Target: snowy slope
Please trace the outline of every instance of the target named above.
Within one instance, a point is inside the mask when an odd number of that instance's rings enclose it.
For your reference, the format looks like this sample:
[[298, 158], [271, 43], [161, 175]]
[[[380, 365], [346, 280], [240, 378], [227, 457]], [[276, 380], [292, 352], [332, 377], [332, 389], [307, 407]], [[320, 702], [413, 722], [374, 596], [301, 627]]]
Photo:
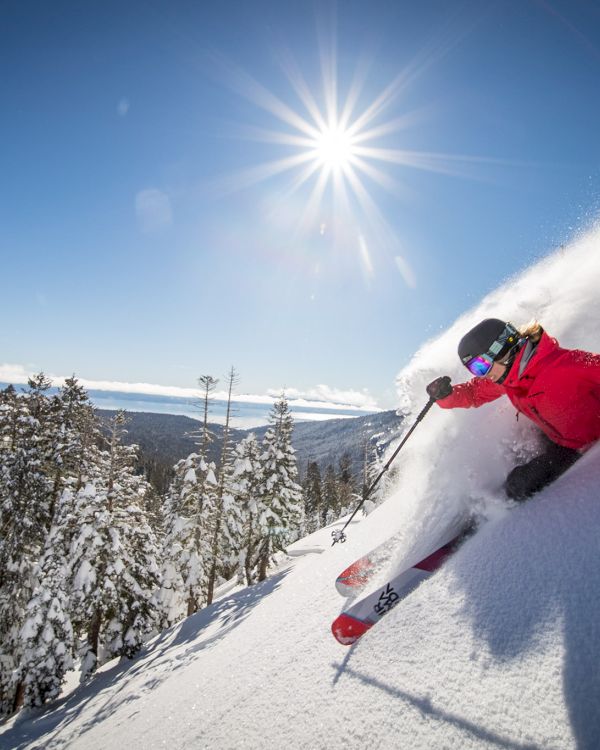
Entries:
[[[510, 405], [502, 400], [478, 410], [447, 412], [434, 408], [398, 457], [399, 477], [393, 493], [372, 515], [350, 526], [348, 543], [331, 548], [327, 529], [293, 545], [291, 554], [265, 584], [227, 593], [217, 603], [156, 638], [136, 660], [106, 667], [89, 686], [76, 690], [46, 710], [28, 713], [0, 728], [0, 747], [60, 748], [334, 748], [600, 748], [600, 594], [600, 446], [595, 447], [559, 481], [523, 506], [509, 509], [498, 489], [508, 468], [535, 449], [535, 436], [523, 419], [517, 423]], [[424, 384], [442, 372], [464, 380], [455, 352], [457, 340], [471, 324], [490, 314], [520, 323], [536, 316], [562, 344], [600, 351], [598, 284], [600, 277], [600, 231], [596, 230], [501, 287], [439, 338], [423, 346], [399, 378], [399, 395], [409, 423], [425, 402]], [[467, 510], [489, 519], [449, 562], [350, 650], [334, 642], [328, 627], [345, 603], [334, 590], [335, 575], [355, 558], [396, 531], [405, 535], [394, 553], [397, 562], [412, 546]]]

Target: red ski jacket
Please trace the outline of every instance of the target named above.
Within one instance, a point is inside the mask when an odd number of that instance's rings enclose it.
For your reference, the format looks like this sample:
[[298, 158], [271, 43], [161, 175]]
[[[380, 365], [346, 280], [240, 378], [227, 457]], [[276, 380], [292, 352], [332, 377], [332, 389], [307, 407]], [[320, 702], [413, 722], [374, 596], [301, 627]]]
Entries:
[[523, 372], [519, 374], [521, 360], [525, 350], [525, 346], [517, 356], [508, 375], [501, 385], [483, 377], [476, 377], [465, 383], [454, 386], [453, 391], [447, 398], [436, 401], [441, 408], [476, 407], [495, 400], [506, 393], [517, 410], [533, 421], [551, 440], [560, 445], [575, 449], [581, 449], [600, 439], [600, 355], [578, 350], [569, 350], [560, 347], [557, 341], [544, 333]]

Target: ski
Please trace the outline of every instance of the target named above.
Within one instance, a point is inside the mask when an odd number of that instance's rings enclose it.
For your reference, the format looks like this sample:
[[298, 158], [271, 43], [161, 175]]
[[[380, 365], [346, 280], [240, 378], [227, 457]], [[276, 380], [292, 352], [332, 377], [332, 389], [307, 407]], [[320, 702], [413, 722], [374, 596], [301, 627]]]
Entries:
[[[403, 532], [393, 536], [372, 550], [366, 555], [362, 556], [341, 572], [336, 579], [335, 584], [338, 593], [345, 597], [356, 597], [366, 586], [378, 571], [383, 568], [403, 537]], [[446, 532], [435, 539], [429, 549], [436, 549], [454, 541], [465, 530], [465, 521], [461, 518], [449, 527]], [[405, 562], [401, 572], [416, 565], [426, 551], [422, 548], [416, 550], [412, 558]]]
[[343, 645], [352, 645], [367, 631], [409, 594], [423, 581], [430, 577], [453, 553], [457, 548], [464, 535], [460, 534], [449, 542], [443, 545], [426, 557], [397, 575], [384, 585], [358, 601], [334, 620], [331, 627], [333, 634], [337, 641]]

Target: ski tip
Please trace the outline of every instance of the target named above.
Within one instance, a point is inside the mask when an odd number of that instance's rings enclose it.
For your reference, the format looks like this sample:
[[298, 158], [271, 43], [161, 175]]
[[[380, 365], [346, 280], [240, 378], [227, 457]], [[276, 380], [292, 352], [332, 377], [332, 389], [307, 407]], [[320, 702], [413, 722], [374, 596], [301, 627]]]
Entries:
[[370, 580], [366, 577], [359, 579], [356, 578], [352, 579], [346, 579], [338, 578], [335, 583], [335, 587], [338, 593], [343, 597], [352, 598], [356, 596], [365, 586]]
[[331, 627], [332, 632], [337, 641], [343, 645], [351, 645], [357, 641], [372, 625], [357, 619], [347, 614], [343, 613], [334, 620]]
[[352, 596], [367, 584], [374, 571], [375, 565], [368, 558], [362, 558], [354, 563], [343, 571], [336, 579], [336, 588], [341, 595], [346, 596]]

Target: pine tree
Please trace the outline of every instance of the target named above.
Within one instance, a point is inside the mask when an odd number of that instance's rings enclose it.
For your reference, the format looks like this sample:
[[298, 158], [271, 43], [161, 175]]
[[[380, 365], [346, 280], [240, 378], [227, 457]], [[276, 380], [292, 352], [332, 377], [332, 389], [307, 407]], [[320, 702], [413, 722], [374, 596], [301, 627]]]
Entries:
[[0, 449], [0, 713], [10, 713], [22, 703], [24, 692], [16, 669], [22, 657], [22, 644], [20, 632], [27, 615], [27, 606], [35, 586], [35, 572], [50, 525], [51, 511], [51, 488], [47, 474], [53, 443], [49, 405], [45, 392], [50, 386], [50, 381], [41, 373], [28, 381], [28, 390], [18, 396], [13, 388], [4, 391], [0, 405], [0, 433], [2, 440]]
[[111, 421], [109, 449], [103, 452], [97, 473], [76, 495], [75, 511], [79, 532], [73, 541], [70, 550], [72, 573], [74, 623], [79, 632], [85, 631], [86, 641], [83, 653], [82, 680], [94, 671], [102, 654], [109, 658], [116, 655], [131, 656], [140, 646], [144, 638], [155, 626], [158, 617], [153, 600], [159, 583], [157, 543], [141, 507], [147, 486], [143, 478], [134, 474], [136, 446], [123, 446], [122, 441], [125, 419], [121, 411]]
[[204, 600], [207, 582], [207, 561], [209, 557], [212, 527], [211, 522], [214, 515], [217, 482], [214, 463], [207, 463], [202, 455], [193, 452], [185, 459], [178, 462], [174, 468], [175, 474], [166, 497], [165, 508], [165, 531], [163, 547], [163, 566], [160, 599], [163, 625], [170, 625], [187, 615], [191, 615], [198, 610]]
[[230, 429], [230, 424], [232, 413], [232, 397], [234, 388], [238, 381], [238, 375], [232, 366], [228, 375], [228, 396], [225, 425], [223, 431], [219, 477], [214, 514], [212, 518], [212, 540], [209, 559], [206, 601], [210, 605], [213, 600], [216, 581], [221, 564], [231, 553], [227, 548], [228, 541], [227, 534], [226, 516], [234, 501], [232, 490], [233, 468], [233, 456]]
[[[364, 498], [368, 490], [373, 484], [384, 468], [385, 443], [380, 442], [379, 436], [373, 436], [370, 442], [365, 442], [362, 496]], [[390, 471], [386, 472], [369, 495], [363, 506], [363, 512], [366, 516], [376, 507], [381, 503], [386, 494], [393, 476], [393, 469]]]
[[264, 468], [264, 479], [260, 489], [261, 500], [265, 507], [261, 520], [264, 531], [261, 542], [259, 569], [259, 580], [264, 580], [271, 555], [275, 552], [282, 550], [296, 538], [303, 520], [302, 489], [296, 482], [298, 471], [292, 443], [293, 420], [284, 394], [274, 405], [269, 419], [271, 426], [265, 435], [263, 442], [263, 454], [261, 458]]
[[339, 507], [338, 492], [338, 486], [336, 474], [333, 465], [329, 464], [326, 469], [323, 485], [323, 500], [321, 514], [321, 525], [325, 526], [337, 518], [337, 511]]
[[66, 673], [73, 665], [74, 637], [70, 614], [67, 556], [72, 523], [72, 492], [66, 488], [56, 505], [56, 519], [46, 540], [45, 550], [36, 575], [37, 583], [27, 607], [27, 618], [20, 632], [22, 655], [18, 670], [18, 680], [23, 686], [23, 705], [28, 706], [37, 706], [58, 696]]
[[217, 479], [215, 463], [208, 461], [208, 449], [214, 437], [209, 428], [209, 411], [211, 398], [218, 381], [210, 375], [202, 375], [198, 381], [202, 389], [200, 408], [203, 418], [201, 429], [191, 435], [197, 440], [197, 452], [178, 462], [174, 468], [174, 475], [165, 498], [162, 583], [159, 598], [162, 625], [168, 626], [197, 611], [205, 599], [207, 585], [211, 535], [215, 516]]
[[75, 635], [87, 634], [88, 645], [83, 674], [95, 665], [100, 647], [108, 655], [132, 655], [155, 623], [154, 596], [157, 585], [156, 545], [142, 509], [148, 485], [134, 472], [135, 448], [121, 446], [124, 419], [120, 414], [113, 423], [109, 449], [101, 452], [99, 427], [86, 394], [74, 378], [68, 379], [59, 393], [51, 398], [45, 395], [50, 383], [42, 374], [30, 380], [28, 390], [18, 397], [13, 387], [0, 393], [0, 637], [0, 708], [5, 714], [23, 705], [38, 705], [58, 694], [66, 670], [71, 667]]
[[119, 609], [106, 627], [107, 637], [106, 648], [110, 655], [118, 655], [130, 658], [136, 654], [152, 631], [157, 627], [159, 618], [155, 598], [160, 582], [159, 569], [159, 552], [157, 540], [142, 508], [144, 494], [147, 490], [144, 480], [132, 477], [135, 488], [128, 502], [124, 502], [115, 515], [121, 516], [116, 520], [122, 531], [124, 554], [123, 559], [124, 567], [118, 576]]
[[52, 501], [55, 501], [65, 485], [74, 486], [75, 490], [79, 490], [93, 471], [93, 466], [98, 454], [97, 446], [101, 440], [98, 421], [86, 391], [74, 377], [66, 379], [58, 394], [52, 400], [52, 410], [57, 427], [57, 436], [53, 459], [54, 473]]
[[345, 452], [339, 460], [339, 469], [338, 480], [336, 517], [339, 517], [351, 511], [356, 504], [355, 489], [355, 483], [351, 468], [351, 458], [349, 454]]
[[198, 382], [201, 387], [202, 391], [201, 407], [203, 416], [202, 423], [202, 429], [200, 435], [200, 439], [198, 443], [198, 453], [206, 459], [210, 445], [214, 440], [214, 435], [210, 429], [208, 420], [210, 400], [219, 380], [210, 375], [203, 375], [199, 377]]
[[238, 551], [235, 567], [239, 583], [245, 581], [250, 586], [254, 581], [254, 570], [258, 562], [259, 543], [261, 538], [260, 518], [264, 515], [266, 510], [261, 504], [260, 489], [263, 482], [263, 468], [261, 460], [262, 451], [255, 434], [251, 433], [237, 445], [233, 476], [234, 484], [233, 488], [234, 503], [227, 520], [230, 539], [235, 536]]
[[[36, 705], [57, 694], [65, 672], [72, 664], [73, 636], [69, 614], [67, 570], [66, 560], [73, 528], [70, 512], [72, 508], [72, 487], [78, 484], [82, 473], [94, 455], [88, 443], [98, 432], [93, 426], [94, 416], [86, 394], [74, 378], [68, 379], [57, 395], [50, 398], [45, 394], [51, 382], [41, 374], [29, 380], [28, 390], [18, 401], [14, 401], [14, 389], [6, 394], [5, 407], [10, 404], [19, 424], [33, 426], [34, 434], [28, 438], [30, 475], [37, 483], [38, 497], [44, 496], [38, 507], [38, 517], [34, 523], [30, 517], [27, 524], [27, 541], [25, 546], [17, 533], [8, 532], [5, 542], [12, 537], [21, 549], [17, 580], [19, 598], [11, 597], [11, 586], [5, 581], [0, 587], [0, 600], [7, 595], [12, 599], [12, 637], [0, 647], [10, 651], [13, 664], [13, 710], [22, 704]], [[1, 442], [9, 452], [19, 444], [24, 432], [16, 427]], [[33, 560], [41, 555], [41, 559], [33, 565]]]
[[309, 461], [307, 465], [307, 472], [304, 484], [304, 508], [306, 523], [306, 529], [307, 533], [311, 533], [320, 528], [321, 516], [323, 503], [321, 474], [317, 461]]
[[124, 413], [120, 412], [112, 421], [109, 473], [107, 497], [114, 524], [122, 539], [122, 558], [114, 563], [114, 570], [117, 576], [117, 587], [119, 608], [106, 628], [112, 634], [106, 645], [109, 654], [131, 657], [138, 651], [148, 634], [156, 627], [158, 619], [155, 597], [160, 582], [159, 571], [160, 552], [157, 539], [148, 521], [148, 517], [144, 509], [146, 497], [152, 490], [143, 477], [134, 473], [138, 447], [122, 445], [122, 438], [126, 421]]
[[115, 555], [115, 547], [120, 548], [120, 540], [113, 531], [106, 490], [99, 478], [89, 481], [76, 494], [74, 504], [79, 533], [74, 537], [70, 549], [72, 622], [78, 634], [85, 636], [85, 644], [82, 649], [82, 681], [88, 678], [98, 665], [101, 630], [102, 625], [118, 607], [114, 582], [110, 579], [108, 570]]

